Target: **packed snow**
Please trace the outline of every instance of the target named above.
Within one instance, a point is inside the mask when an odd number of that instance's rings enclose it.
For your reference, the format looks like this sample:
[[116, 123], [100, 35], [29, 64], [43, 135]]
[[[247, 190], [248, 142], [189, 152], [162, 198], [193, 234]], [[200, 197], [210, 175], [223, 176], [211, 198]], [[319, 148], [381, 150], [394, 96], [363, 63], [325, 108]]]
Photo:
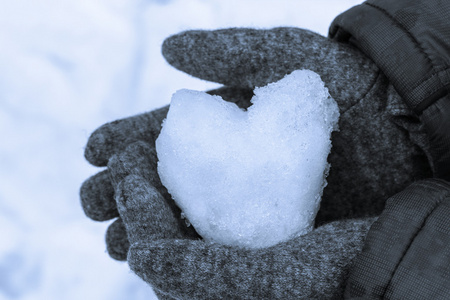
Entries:
[[327, 157], [331, 148], [330, 133], [336, 129], [339, 113], [338, 105], [330, 96], [318, 74], [308, 70], [297, 70], [277, 82], [255, 89], [252, 104], [247, 111], [240, 109], [236, 104], [224, 101], [220, 96], [212, 96], [207, 93], [183, 89], [175, 93], [172, 98], [168, 114], [156, 143], [158, 159], [158, 170], [161, 180], [196, 231], [206, 240], [232, 246], [251, 248], [268, 247], [312, 231], [329, 167]]
[[147, 285], [130, 272], [126, 264], [109, 259], [105, 249], [104, 232], [110, 222], [100, 223], [94, 222], [85, 217], [80, 205], [78, 193], [81, 182], [98, 171], [83, 159], [84, 146], [91, 132], [103, 123], [157, 108], [168, 103], [174, 91], [186, 87], [197, 90], [205, 90], [218, 86], [188, 76], [170, 67], [162, 58], [160, 47], [165, 37], [189, 29], [211, 29], [241, 26], [267, 28], [278, 26], [294, 26], [307, 28], [325, 35], [329, 24], [337, 14], [363, 1], [349, 0], [284, 0], [278, 1], [260, 0], [238, 1], [202, 0], [139, 0], [121, 1], [115, 0], [73, 1], [44, 0], [36, 1], [17, 0], [1, 2], [0, 17], [0, 131], [3, 138], [0, 148], [0, 230], [2, 238], [0, 245], [0, 299], [151, 299], [155, 296]]

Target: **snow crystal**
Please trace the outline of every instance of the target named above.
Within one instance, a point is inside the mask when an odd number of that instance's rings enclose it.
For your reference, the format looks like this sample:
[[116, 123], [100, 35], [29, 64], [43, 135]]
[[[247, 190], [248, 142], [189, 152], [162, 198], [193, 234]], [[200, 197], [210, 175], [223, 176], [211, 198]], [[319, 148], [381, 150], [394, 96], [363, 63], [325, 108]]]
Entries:
[[204, 239], [224, 244], [252, 248], [267, 247], [311, 231], [319, 205], [329, 167], [327, 160], [331, 147], [330, 134], [336, 129], [339, 115], [337, 104], [330, 96], [318, 74], [308, 70], [298, 70], [277, 82], [254, 90], [253, 105], [245, 111], [219, 97], [192, 90], [180, 90], [173, 95], [168, 115], [156, 144], [158, 159], [158, 171], [162, 181], [191, 224]]

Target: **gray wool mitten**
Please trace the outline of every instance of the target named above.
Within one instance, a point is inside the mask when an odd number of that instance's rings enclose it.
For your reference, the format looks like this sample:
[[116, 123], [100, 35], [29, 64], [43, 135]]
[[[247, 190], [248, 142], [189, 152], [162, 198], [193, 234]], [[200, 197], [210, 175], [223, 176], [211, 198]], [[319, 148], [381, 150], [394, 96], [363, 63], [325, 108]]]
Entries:
[[[85, 154], [88, 161], [97, 166], [105, 166], [114, 154], [108, 169], [88, 179], [83, 185], [80, 192], [83, 208], [88, 216], [96, 220], [106, 220], [120, 216], [113, 196], [116, 192], [124, 224], [120, 218], [111, 225], [107, 233], [108, 252], [117, 259], [125, 259], [130, 240], [132, 247], [128, 257], [131, 268], [145, 280], [163, 292], [178, 297], [214, 298], [211, 293], [224, 293], [222, 297], [245, 297], [250, 293], [259, 298], [258, 289], [267, 291], [266, 297], [285, 297], [288, 291], [293, 289], [291, 296], [307, 295], [324, 299], [339, 292], [350, 260], [360, 249], [362, 238], [372, 220], [331, 222], [335, 220], [376, 216], [382, 211], [386, 199], [415, 181], [432, 175], [427, 158], [428, 149], [420, 124], [373, 62], [351, 46], [343, 45], [311, 32], [296, 28], [276, 28], [271, 30], [235, 29], [213, 31], [189, 31], [171, 37], [163, 44], [163, 53], [168, 62], [177, 68], [197, 77], [227, 85], [211, 93], [223, 95], [225, 99], [235, 101], [242, 107], [248, 107], [252, 88], [278, 80], [295, 69], [310, 69], [321, 75], [332, 96], [338, 103], [341, 115], [339, 123], [340, 131], [332, 134], [333, 147], [328, 159], [332, 166], [316, 222], [318, 228], [308, 235], [276, 246], [278, 253], [271, 248], [241, 252], [236, 249], [196, 241], [198, 235], [180, 219], [180, 212], [158, 181], [155, 166], [156, 156], [148, 166], [154, 174], [148, 175], [139, 167], [136, 174], [131, 167], [119, 167], [141, 159], [131, 154], [146, 148], [142, 145], [132, 151], [126, 147], [137, 141], [144, 141], [152, 150], [167, 108], [106, 124], [95, 131], [89, 139]], [[142, 201], [165, 203], [164, 208], [159, 203], [156, 209], [144, 209]], [[134, 159], [123, 159], [124, 155], [132, 155]]]
[[[106, 166], [109, 160], [114, 154], [119, 153], [132, 143], [138, 141], [144, 141], [153, 145], [160, 132], [161, 124], [167, 113], [168, 106], [156, 110], [105, 124], [96, 130], [89, 139], [85, 149], [85, 157], [92, 164], [99, 167]], [[124, 225], [119, 215], [114, 197], [114, 190], [111, 183], [109, 170], [105, 169], [86, 180], [80, 188], [80, 194], [81, 204], [86, 215], [93, 220], [98, 221], [115, 220], [108, 228], [105, 239], [108, 253], [116, 260], [126, 260], [129, 244]], [[230, 99], [242, 108], [248, 107], [253, 94], [252, 90], [228, 87], [223, 87], [212, 91], [208, 93], [221, 96], [225, 99]], [[194, 229], [186, 227], [184, 221], [179, 218], [179, 225], [189, 236], [198, 237]], [[180, 216], [180, 209], [171, 201], [171, 207], [175, 216]]]
[[362, 249], [364, 238], [375, 218], [370, 218], [336, 221], [322, 226], [308, 234], [271, 247], [259, 249], [247, 249], [206, 242], [188, 236], [178, 225], [179, 218], [172, 213], [170, 196], [165, 195], [154, 166], [155, 154], [154, 148], [144, 142], [137, 142], [128, 146], [122, 153], [111, 158], [108, 165], [115, 190], [118, 209], [125, 226], [131, 246], [128, 255], [129, 266], [135, 273], [168, 299], [336, 299], [342, 296], [352, 259]]
[[334, 132], [332, 138], [332, 149], [328, 159], [332, 167], [327, 178], [328, 185], [325, 189], [320, 210], [316, 219], [318, 224], [337, 219], [378, 215], [382, 211], [386, 199], [400, 191], [415, 180], [432, 176], [427, 157], [429, 151], [425, 136], [418, 118], [406, 106], [382, 73], [375, 64], [357, 49], [351, 46], [341, 44], [309, 31], [297, 28], [276, 28], [269, 30], [260, 30], [239, 28], [211, 31], [187, 31], [166, 39], [163, 45], [163, 55], [171, 65], [189, 74], [203, 79], [241, 88], [254, 88], [279, 80], [287, 74], [297, 69], [310, 69], [319, 74], [340, 108], [339, 132]]

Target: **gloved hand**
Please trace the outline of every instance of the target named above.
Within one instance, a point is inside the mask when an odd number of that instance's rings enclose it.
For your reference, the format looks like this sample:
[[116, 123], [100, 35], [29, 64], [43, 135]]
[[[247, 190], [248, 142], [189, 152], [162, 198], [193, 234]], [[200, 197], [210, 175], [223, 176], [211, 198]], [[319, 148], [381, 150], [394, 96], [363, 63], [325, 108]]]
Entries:
[[[319, 73], [339, 106], [341, 114], [339, 125], [340, 131], [332, 135], [333, 148], [328, 159], [332, 166], [327, 181], [320, 210], [316, 219], [317, 225], [340, 219], [374, 216], [381, 212], [385, 199], [401, 190], [414, 180], [430, 176], [431, 172], [425, 154], [427, 145], [419, 143], [425, 139], [413, 138], [423, 134], [417, 126], [413, 116], [376, 66], [356, 49], [333, 41], [311, 32], [295, 28], [277, 28], [272, 30], [232, 29], [213, 31], [193, 31], [180, 34], [167, 39], [163, 46], [163, 53], [169, 63], [180, 69], [200, 78], [222, 83], [229, 86], [217, 92], [231, 98], [235, 95], [242, 100], [241, 106], [248, 106], [249, 89], [275, 81], [294, 70], [305, 68]], [[104, 125], [92, 134], [86, 149], [86, 158], [95, 165], [105, 165], [113, 154], [119, 153], [132, 143], [141, 139], [153, 146], [167, 109], [163, 109]], [[104, 171], [85, 181], [80, 192], [83, 206], [87, 215], [94, 219], [105, 220], [118, 216], [108, 171]], [[120, 219], [111, 225], [107, 233], [108, 252], [115, 258], [124, 259], [129, 246], [124, 226]], [[366, 225], [338, 225], [333, 223], [320, 228], [322, 239], [317, 239], [317, 243], [324, 242], [324, 235], [333, 240], [333, 231], [340, 235], [354, 227], [352, 235], [358, 237], [357, 231], [364, 234]], [[163, 273], [159, 273], [161, 282], [172, 282], [169, 278], [173, 277], [175, 283], [183, 277], [178, 271], [185, 270], [169, 267], [172, 262], [168, 260]], [[173, 240], [166, 243], [183, 244], [177, 250], [181, 255], [194, 252], [199, 255], [211, 247], [198, 250], [187, 241], [177, 242]], [[172, 205], [171, 210], [177, 223], [177, 231], [181, 231], [183, 235], [195, 238], [195, 232], [189, 232], [180, 218], [179, 210]], [[301, 248], [303, 241], [297, 240], [281, 245], [290, 253]], [[344, 248], [356, 249], [354, 242], [337, 243]], [[159, 190], [163, 188], [147, 177], [147, 183]], [[357, 250], [350, 250], [348, 256], [341, 259], [347, 263]], [[276, 277], [268, 276], [265, 280], [275, 287]], [[224, 273], [216, 275], [225, 279], [233, 275], [224, 269]], [[341, 272], [345, 272], [344, 264], [335, 265]], [[265, 260], [268, 252], [262, 252], [264, 256], [253, 256]], [[306, 261], [300, 259], [297, 266], [306, 265]], [[311, 273], [314, 278], [329, 278]], [[141, 186], [143, 176], [135, 179]], [[215, 265], [218, 270], [227, 266]], [[128, 186], [119, 190], [133, 190]], [[152, 281], [159, 289], [164, 287]], [[309, 250], [313, 246], [306, 241]], [[167, 199], [164, 189], [161, 194]], [[264, 263], [255, 265], [262, 268]], [[218, 257], [212, 261], [222, 261]], [[293, 281], [300, 280], [294, 276]], [[280, 285], [289, 286], [286, 282]], [[157, 214], [157, 210], [150, 212]]]
[[[146, 113], [108, 123], [97, 129], [90, 137], [85, 150], [85, 157], [92, 164], [99, 167], [106, 166], [112, 156], [124, 150], [128, 145], [137, 141], [144, 141], [153, 145], [161, 129], [161, 123], [168, 111], [168, 106]], [[126, 260], [129, 244], [123, 223], [119, 216], [114, 195], [114, 190], [111, 184], [109, 170], [105, 169], [86, 180], [80, 188], [80, 197], [82, 206], [86, 215], [93, 220], [102, 221], [116, 219], [108, 228], [106, 235], [107, 250], [111, 257], [117, 260]], [[242, 108], [249, 107], [252, 94], [252, 90], [224, 87], [209, 92], [212, 94], [221, 96], [225, 99], [230, 99]], [[192, 228], [186, 228], [184, 221], [179, 218], [179, 228], [188, 235], [194, 237], [198, 236]], [[180, 216], [180, 209], [172, 203], [171, 208], [175, 215]], [[164, 194], [168, 194], [163, 186], [159, 186]]]
[[[393, 298], [406, 296], [410, 299], [446, 299], [450, 296], [449, 259], [448, 255], [450, 199], [450, 184], [442, 180], [428, 180], [416, 182], [398, 194], [388, 199], [386, 208], [371, 228], [366, 240], [366, 234], [375, 218], [335, 221], [320, 227], [308, 234], [271, 247], [260, 249], [245, 249], [204, 242], [187, 236], [178, 226], [178, 218], [172, 214], [169, 204], [172, 200], [163, 196], [153, 184], [160, 185], [154, 167], [155, 149], [143, 141], [129, 145], [120, 155], [113, 156], [108, 165], [110, 170], [119, 211], [125, 225], [131, 245], [128, 256], [128, 263], [133, 271], [157, 290], [161, 298], [172, 299], [335, 299], [342, 298], [350, 267], [354, 264], [345, 293], [348, 298], [360, 297], [377, 299], [382, 297]], [[364, 248], [353, 264], [354, 255], [360, 252], [364, 243]]]
[[115, 190], [119, 213], [125, 225], [131, 247], [128, 254], [128, 262], [131, 269], [159, 292], [159, 296], [169, 299], [334, 299], [342, 297], [351, 261], [362, 247], [365, 235], [375, 218], [336, 221], [320, 227], [308, 234], [271, 247], [260, 249], [246, 249], [220, 245], [216, 243], [205, 242], [188, 236], [179, 226], [179, 216], [173, 214], [170, 205], [173, 201], [161, 186], [155, 168], [155, 148], [143, 142], [137, 142], [127, 147], [122, 153], [111, 158], [108, 165]]

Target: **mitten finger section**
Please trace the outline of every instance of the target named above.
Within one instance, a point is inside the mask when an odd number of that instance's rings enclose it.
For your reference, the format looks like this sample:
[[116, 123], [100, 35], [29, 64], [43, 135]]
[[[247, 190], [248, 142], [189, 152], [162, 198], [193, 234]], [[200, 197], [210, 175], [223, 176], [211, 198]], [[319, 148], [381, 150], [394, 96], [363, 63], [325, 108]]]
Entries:
[[130, 244], [127, 237], [126, 229], [124, 224], [120, 218], [118, 218], [108, 227], [105, 238], [107, 249], [108, 254], [115, 260], [124, 261], [127, 259], [127, 255]]
[[153, 144], [159, 134], [161, 127], [161, 123], [168, 111], [168, 106], [161, 109], [108, 123], [95, 130], [90, 137], [85, 149], [85, 158], [92, 164], [96, 166], [106, 166], [110, 157], [121, 152], [131, 143], [141, 140]]
[[152, 186], [143, 178], [136, 175], [129, 175], [120, 183], [117, 189], [116, 199], [120, 215], [124, 221], [131, 244], [141, 241], [155, 240], [165, 238], [182, 238], [183, 236], [179, 228], [179, 222], [166, 202], [157, 189]]
[[97, 221], [102, 221], [109, 220], [118, 216], [119, 215], [117, 209], [116, 202], [114, 198], [114, 190], [110, 180], [108, 170], [100, 172], [86, 180], [82, 185], [80, 189], [80, 198], [82, 207], [86, 215], [90, 218]]
[[[108, 165], [111, 176], [111, 180], [116, 188], [117, 195], [126, 193], [128, 198], [133, 197], [134, 193], [139, 193], [139, 189], [147, 198], [143, 200], [151, 201], [153, 190], [157, 193], [158, 197], [154, 199], [160, 202], [164, 202], [164, 208], [161, 212], [162, 215], [171, 216], [166, 220], [176, 219], [178, 231], [182, 236], [195, 239], [199, 237], [197, 233], [193, 227], [186, 225], [186, 223], [181, 217], [181, 211], [172, 199], [166, 188], [161, 183], [157, 170], [157, 157], [155, 148], [144, 142], [139, 141], [128, 146], [125, 151], [120, 154], [112, 157]], [[141, 213], [158, 214], [158, 206], [155, 213], [150, 210], [146, 209]], [[122, 183], [127, 177], [131, 177], [126, 180], [127, 184]], [[121, 186], [120, 191], [117, 190], [117, 186]], [[134, 183], [133, 178], [138, 178]], [[171, 213], [166, 210], [169, 208]], [[146, 191], [150, 194], [145, 194]]]
[[[199, 241], [185, 240], [159, 240], [151, 243], [136, 243], [130, 249], [128, 260], [131, 269], [144, 280], [156, 288], [169, 294], [177, 299], [257, 299], [249, 289], [252, 282], [256, 285], [260, 284], [264, 274], [259, 272], [259, 265], [263, 264], [264, 260], [259, 261], [248, 259], [248, 251], [241, 251], [231, 248]], [[264, 288], [260, 290], [255, 287], [260, 295], [267, 291]], [[243, 290], [246, 290], [246, 294], [242, 294]], [[263, 297], [258, 299], [267, 299]]]
[[128, 259], [129, 265], [134, 272], [154, 287], [171, 294], [175, 298], [192, 299], [341, 299], [352, 259], [361, 250], [363, 237], [374, 218], [370, 219], [354, 220], [343, 222], [335, 222], [322, 226], [320, 230], [314, 230], [309, 234], [269, 248], [249, 249], [225, 246], [201, 241], [183, 240], [162, 240], [134, 244], [130, 249]]
[[290, 27], [281, 27], [268, 30], [261, 30], [249, 28], [231, 28], [212, 31], [198, 30], [186, 31], [170, 37], [165, 40], [162, 47], [163, 56], [174, 67], [196, 77], [226, 85], [252, 89], [277, 81], [295, 70], [304, 69], [309, 69], [319, 74], [329, 89], [331, 95], [338, 103], [345, 110], [363, 97], [375, 79], [378, 69], [374, 63], [358, 50], [352, 47], [340, 44], [308, 30]]
[[155, 148], [151, 146], [147, 143], [142, 141], [138, 141], [127, 146], [125, 150], [118, 155], [114, 155], [109, 161], [108, 166], [111, 176], [111, 180], [115, 186], [126, 177], [132, 174], [137, 175], [145, 179], [154, 186], [160, 187], [161, 183], [157, 171], [157, 157]]

